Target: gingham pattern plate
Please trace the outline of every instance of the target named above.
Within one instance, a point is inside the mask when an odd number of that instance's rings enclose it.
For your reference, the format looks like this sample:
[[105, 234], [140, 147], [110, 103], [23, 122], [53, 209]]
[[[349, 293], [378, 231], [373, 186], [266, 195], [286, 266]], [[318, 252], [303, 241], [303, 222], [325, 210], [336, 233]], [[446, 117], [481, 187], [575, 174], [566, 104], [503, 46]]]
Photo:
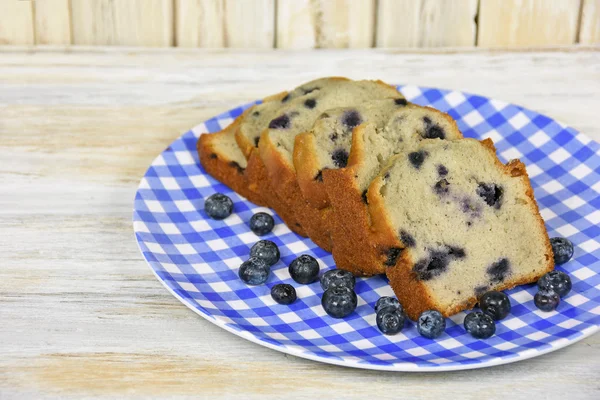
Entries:
[[[568, 237], [576, 246], [574, 259], [560, 268], [572, 277], [573, 289], [554, 312], [542, 313], [533, 305], [534, 285], [522, 286], [508, 292], [513, 306], [511, 314], [497, 325], [496, 335], [486, 340], [478, 340], [465, 333], [462, 325], [464, 312], [447, 319], [447, 331], [435, 341], [419, 337], [413, 321], [396, 336], [383, 336], [376, 327], [373, 306], [380, 296], [393, 294], [384, 277], [357, 279], [358, 309], [342, 321], [327, 316], [320, 304], [322, 290], [318, 282], [301, 286], [291, 280], [286, 266], [301, 253], [311, 254], [319, 260], [323, 271], [335, 267], [331, 255], [293, 233], [276, 217], [276, 228], [266, 238], [274, 241], [281, 250], [281, 261], [274, 265], [267, 284], [255, 287], [245, 285], [237, 276], [238, 267], [248, 256], [250, 248], [259, 238], [249, 230], [248, 222], [252, 214], [266, 209], [256, 206], [207, 175], [200, 165], [196, 151], [196, 140], [201, 133], [218, 131], [250, 105], [235, 108], [207, 121], [181, 136], [156, 158], [141, 181], [135, 198], [134, 229], [141, 251], [157, 277], [173, 295], [194, 311], [224, 329], [264, 346], [298, 356], [329, 363], [361, 368], [402, 371], [437, 371], [474, 368], [502, 364], [536, 356], [578, 341], [600, 328], [600, 145], [574, 130], [548, 117], [515, 105], [461, 92], [411, 86], [398, 87], [410, 101], [444, 110], [455, 118], [465, 137], [492, 138], [503, 161], [519, 157], [526, 165], [550, 236]], [[226, 193], [234, 201], [234, 214], [222, 221], [211, 220], [203, 211], [203, 199], [216, 192]], [[290, 306], [275, 304], [270, 295], [270, 287], [279, 282], [291, 283], [297, 288], [298, 300]]]

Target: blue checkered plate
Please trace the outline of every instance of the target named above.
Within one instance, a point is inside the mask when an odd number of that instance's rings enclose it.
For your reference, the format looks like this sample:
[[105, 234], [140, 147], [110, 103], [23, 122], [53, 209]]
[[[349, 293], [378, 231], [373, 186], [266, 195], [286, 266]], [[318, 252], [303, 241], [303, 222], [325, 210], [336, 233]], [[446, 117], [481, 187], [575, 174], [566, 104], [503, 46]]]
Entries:
[[[401, 90], [410, 101], [449, 112], [466, 137], [493, 139], [503, 162], [518, 157], [526, 164], [550, 236], [567, 236], [575, 245], [575, 256], [569, 263], [557, 268], [568, 272], [573, 282], [573, 289], [554, 312], [542, 313], [533, 304], [535, 285], [522, 286], [507, 292], [513, 305], [511, 314], [497, 325], [496, 335], [486, 340], [478, 340], [465, 333], [462, 324], [465, 313], [460, 313], [448, 319], [446, 332], [435, 341], [420, 337], [413, 321], [395, 336], [385, 336], [377, 329], [373, 307], [379, 296], [394, 295], [383, 276], [357, 279], [358, 308], [348, 317], [342, 320], [330, 318], [321, 307], [322, 290], [318, 282], [301, 286], [291, 280], [287, 267], [299, 254], [308, 253], [319, 259], [322, 271], [335, 267], [332, 256], [306, 239], [293, 234], [275, 215], [276, 227], [266, 238], [275, 242], [281, 250], [281, 261], [274, 265], [268, 283], [255, 287], [244, 284], [237, 276], [238, 266], [248, 258], [250, 248], [259, 238], [248, 228], [248, 221], [255, 212], [267, 210], [251, 203], [208, 175], [200, 165], [196, 151], [196, 140], [201, 133], [219, 131], [251, 104], [233, 109], [209, 120], [184, 134], [155, 159], [140, 182], [134, 205], [134, 229], [140, 249], [155, 275], [172, 294], [196, 313], [226, 330], [261, 345], [297, 356], [328, 363], [360, 368], [401, 371], [437, 371], [466, 369], [503, 364], [540, 355], [576, 342], [597, 331], [600, 324], [600, 144], [548, 117], [512, 104], [461, 92], [402, 85]], [[226, 193], [234, 201], [234, 214], [222, 221], [211, 220], [203, 211], [203, 199], [217, 192]], [[270, 295], [270, 287], [281, 282], [294, 284], [299, 299], [290, 306], [275, 304]]]

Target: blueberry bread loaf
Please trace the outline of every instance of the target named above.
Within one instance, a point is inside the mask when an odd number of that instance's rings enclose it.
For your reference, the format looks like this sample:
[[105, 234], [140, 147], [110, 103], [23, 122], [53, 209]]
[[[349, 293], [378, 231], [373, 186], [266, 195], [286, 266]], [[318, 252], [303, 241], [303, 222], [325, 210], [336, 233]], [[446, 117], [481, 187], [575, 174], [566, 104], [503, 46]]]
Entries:
[[505, 165], [498, 160], [491, 140], [480, 142], [472, 138], [454, 141], [425, 140], [416, 148], [404, 151], [393, 158], [369, 186], [367, 196], [374, 232], [374, 242], [380, 251], [381, 258], [391, 285], [410, 318], [415, 319], [425, 310], [435, 309], [448, 316], [475, 305], [479, 296], [490, 290], [503, 290], [534, 281], [554, 268], [552, 250], [524, 165], [516, 159]]
[[329, 230], [319, 226], [319, 221], [324, 222], [317, 210], [307, 209], [307, 204], [300, 192], [292, 159], [294, 144], [296, 135], [308, 131], [313, 125], [315, 121], [325, 110], [346, 105], [356, 105], [376, 99], [393, 98], [402, 98], [401, 94], [393, 87], [379, 81], [353, 81], [342, 78], [330, 78], [325, 81], [321, 80], [307, 95], [294, 98], [287, 101], [284, 107], [280, 108], [277, 116], [269, 122], [267, 129], [263, 131], [258, 142], [258, 147], [260, 158], [254, 157], [249, 158], [249, 171], [262, 168], [256, 168], [251, 164], [262, 163], [270, 179], [266, 180], [257, 175], [248, 175], [249, 185], [255, 185], [263, 192], [272, 188], [276, 196], [284, 202], [284, 207], [298, 214], [303, 214], [302, 210], [309, 212], [314, 211], [313, 223], [306, 227], [302, 226], [310, 238], [318, 245], [324, 249], [330, 251], [331, 247], [328, 235], [320, 235]]
[[[380, 256], [370, 236], [371, 223], [367, 205], [366, 191], [371, 181], [393, 155], [418, 145], [423, 139], [450, 140], [463, 138], [454, 120], [446, 114], [434, 109], [396, 100], [393, 105], [397, 108], [389, 115], [375, 114], [373, 118], [354, 129], [351, 138], [351, 144], [338, 142], [336, 151], [349, 154], [346, 165], [342, 169], [328, 163], [326, 151], [316, 150], [318, 157], [317, 167], [321, 167], [323, 180], [322, 189], [326, 191], [327, 197], [334, 211], [330, 231], [333, 244], [332, 252], [338, 268], [350, 271], [356, 275], [366, 276], [384, 273], [386, 268], [379, 262]], [[316, 140], [321, 144], [324, 138]], [[381, 105], [379, 109], [387, 109]]]

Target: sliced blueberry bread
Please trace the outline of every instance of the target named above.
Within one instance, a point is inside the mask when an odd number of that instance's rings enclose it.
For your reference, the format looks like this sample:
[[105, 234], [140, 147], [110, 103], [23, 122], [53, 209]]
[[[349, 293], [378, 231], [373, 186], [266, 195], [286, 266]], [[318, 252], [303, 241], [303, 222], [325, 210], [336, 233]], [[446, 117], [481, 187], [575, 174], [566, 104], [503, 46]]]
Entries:
[[[315, 121], [325, 110], [342, 106], [352, 106], [377, 99], [392, 98], [402, 98], [401, 94], [393, 87], [379, 81], [352, 81], [342, 78], [331, 78], [314, 87], [307, 95], [291, 99], [279, 110], [279, 114], [269, 122], [267, 129], [263, 131], [258, 143], [260, 158], [250, 156], [248, 171], [264, 168], [267, 172], [269, 180], [262, 179], [259, 174], [248, 176], [249, 185], [256, 185], [262, 193], [272, 188], [275, 195], [284, 202], [283, 207], [297, 214], [302, 214], [302, 210], [308, 207], [299, 189], [292, 158], [295, 136], [311, 129]], [[302, 225], [309, 237], [318, 245], [324, 249], [330, 251], [331, 247], [329, 236], [321, 233], [329, 231], [318, 225], [318, 221], [325, 222], [316, 211], [312, 224], [307, 228]], [[355, 126], [358, 121], [347, 121]], [[254, 163], [263, 164], [255, 169]]]
[[[319, 131], [315, 140], [318, 144], [313, 161], [307, 163], [322, 172], [323, 185], [312, 185], [312, 191], [306, 193], [311, 197], [318, 188], [325, 191], [329, 203], [334, 210], [330, 230], [333, 247], [332, 252], [338, 268], [348, 270], [357, 275], [367, 276], [384, 273], [386, 268], [379, 262], [379, 256], [370, 237], [371, 223], [367, 205], [366, 191], [371, 181], [393, 155], [416, 146], [424, 139], [451, 140], [463, 138], [454, 120], [446, 114], [434, 109], [400, 101], [393, 101], [396, 108], [388, 115], [374, 113], [372, 117], [365, 117], [368, 121], [355, 128], [351, 136], [351, 145], [346, 138], [343, 142], [336, 139], [335, 154], [342, 152], [348, 155], [347, 162], [338, 166], [328, 161], [331, 143], [324, 144], [331, 138], [326, 137], [328, 131]], [[378, 109], [388, 109], [382, 105]]]
[[391, 285], [410, 318], [415, 319], [425, 310], [435, 309], [448, 316], [474, 306], [481, 295], [489, 290], [503, 290], [534, 281], [554, 268], [552, 250], [524, 165], [516, 159], [505, 165], [497, 159], [492, 141], [479, 142], [471, 138], [453, 141], [425, 140], [417, 147], [403, 152], [392, 158], [389, 163], [371, 183], [366, 194], [374, 231], [373, 238]]

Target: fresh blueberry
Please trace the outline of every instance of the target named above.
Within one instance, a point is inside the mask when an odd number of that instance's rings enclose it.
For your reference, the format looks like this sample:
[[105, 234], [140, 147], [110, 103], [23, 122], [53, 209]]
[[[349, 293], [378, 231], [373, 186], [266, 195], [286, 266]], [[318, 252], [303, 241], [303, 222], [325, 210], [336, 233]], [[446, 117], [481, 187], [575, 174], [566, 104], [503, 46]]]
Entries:
[[272, 287], [271, 291], [271, 295], [274, 300], [279, 304], [288, 305], [296, 301], [297, 297], [295, 288], [289, 284], [277, 284]]
[[482, 311], [492, 317], [495, 321], [504, 319], [509, 313], [511, 309], [511, 304], [508, 296], [504, 293], [496, 291], [491, 291], [484, 294], [479, 301], [479, 305]]
[[376, 313], [380, 311], [382, 309], [388, 307], [392, 307], [400, 309], [403, 314], [404, 312], [403, 307], [397, 299], [397, 298], [389, 296], [383, 296], [378, 299], [374, 308]]
[[357, 308], [357, 296], [353, 289], [343, 286], [329, 288], [329, 289], [324, 292], [321, 303], [328, 315], [335, 318], [343, 318], [352, 313]]
[[556, 292], [561, 298], [565, 296], [570, 292], [572, 287], [572, 283], [570, 277], [566, 273], [559, 271], [554, 270], [549, 272], [540, 278], [537, 283], [539, 290], [552, 290]]
[[446, 322], [444, 318], [440, 312], [436, 310], [429, 310], [423, 312], [419, 317], [417, 323], [417, 329], [420, 335], [430, 339], [436, 338], [443, 334], [445, 330], [446, 326]]
[[250, 220], [250, 228], [255, 234], [260, 236], [265, 235], [272, 231], [274, 224], [274, 220], [272, 216], [264, 212], [260, 212], [253, 215]]
[[257, 257], [262, 259], [266, 262], [268, 266], [274, 265], [280, 258], [280, 253], [278, 248], [276, 244], [271, 241], [267, 240], [260, 240], [251, 247], [250, 254], [251, 257]]
[[376, 318], [376, 322], [378, 327], [381, 332], [387, 335], [392, 335], [396, 334], [402, 330], [404, 326], [405, 318], [406, 318], [403, 312], [399, 309], [393, 306], [389, 306], [380, 309], [377, 313]]
[[304, 254], [293, 260], [289, 267], [289, 272], [292, 278], [297, 282], [303, 284], [308, 284], [313, 282], [317, 279], [319, 271], [319, 265], [316, 259], [310, 255]]
[[536, 294], [534, 297], [534, 303], [538, 309], [542, 311], [549, 312], [555, 310], [560, 302], [560, 297], [555, 291], [551, 290], [541, 289]]
[[239, 276], [242, 281], [250, 285], [259, 285], [265, 283], [267, 280], [270, 272], [270, 268], [264, 260], [258, 257], [252, 257], [240, 265], [239, 272]]
[[486, 339], [490, 337], [495, 334], [496, 328], [495, 323], [492, 317], [482, 312], [471, 312], [465, 317], [464, 322], [464, 329], [474, 337], [480, 339]]
[[549, 239], [553, 250], [555, 264], [560, 265], [565, 263], [569, 261], [572, 257], [574, 252], [574, 248], [572, 242], [565, 238], [559, 237]]
[[320, 280], [321, 287], [325, 290], [333, 287], [344, 286], [349, 288], [354, 289], [356, 281], [354, 276], [351, 272], [343, 270], [337, 269], [326, 271], [321, 277]]
[[221, 220], [227, 217], [232, 214], [233, 208], [233, 203], [231, 199], [227, 196], [220, 193], [216, 193], [207, 198], [204, 205], [205, 211], [209, 217], [217, 220]]

